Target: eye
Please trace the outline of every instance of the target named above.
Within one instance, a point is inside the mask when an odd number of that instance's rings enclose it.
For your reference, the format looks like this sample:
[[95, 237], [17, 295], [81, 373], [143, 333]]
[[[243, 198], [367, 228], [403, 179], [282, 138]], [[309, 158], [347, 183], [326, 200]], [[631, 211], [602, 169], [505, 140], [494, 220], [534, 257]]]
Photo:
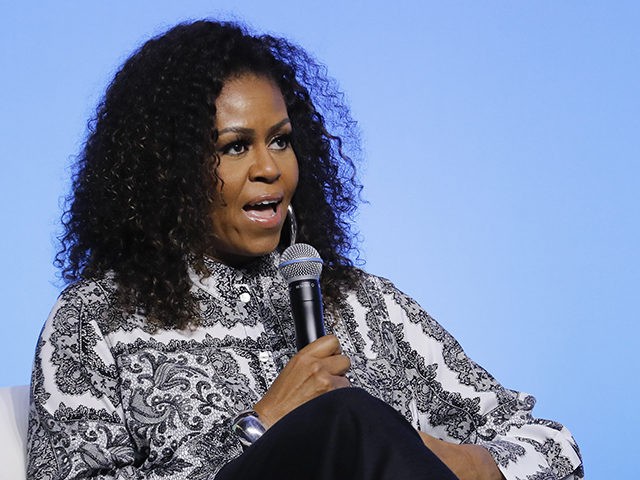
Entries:
[[249, 144], [245, 141], [240, 140], [236, 140], [224, 146], [221, 150], [222, 154], [236, 156], [246, 153]]
[[275, 137], [271, 142], [270, 147], [275, 150], [283, 150], [287, 149], [290, 145], [291, 141], [289, 134], [283, 134]]

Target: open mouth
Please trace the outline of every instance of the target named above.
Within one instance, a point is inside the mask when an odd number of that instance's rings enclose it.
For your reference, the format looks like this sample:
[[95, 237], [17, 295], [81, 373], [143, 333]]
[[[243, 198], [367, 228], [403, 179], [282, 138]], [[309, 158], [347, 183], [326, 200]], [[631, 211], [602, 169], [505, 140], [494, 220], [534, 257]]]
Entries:
[[278, 211], [278, 207], [282, 200], [281, 199], [277, 200], [265, 200], [245, 205], [243, 209], [251, 218], [259, 220], [261, 219], [266, 220], [276, 216]]

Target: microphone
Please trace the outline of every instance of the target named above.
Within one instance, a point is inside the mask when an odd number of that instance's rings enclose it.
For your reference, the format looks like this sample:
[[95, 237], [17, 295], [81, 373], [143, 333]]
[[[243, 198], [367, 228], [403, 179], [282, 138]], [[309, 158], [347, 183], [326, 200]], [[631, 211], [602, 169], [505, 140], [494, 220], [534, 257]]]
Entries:
[[316, 249], [307, 244], [299, 243], [289, 246], [283, 253], [278, 267], [289, 287], [290, 300], [296, 335], [296, 346], [298, 350], [320, 337], [325, 335], [322, 299], [319, 280], [323, 262]]

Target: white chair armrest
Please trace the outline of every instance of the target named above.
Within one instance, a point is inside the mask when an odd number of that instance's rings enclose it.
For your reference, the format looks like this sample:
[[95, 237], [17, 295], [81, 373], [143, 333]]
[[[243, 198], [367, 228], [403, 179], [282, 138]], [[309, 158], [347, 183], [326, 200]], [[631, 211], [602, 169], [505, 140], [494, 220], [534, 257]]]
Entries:
[[26, 480], [26, 445], [29, 404], [29, 386], [0, 387], [0, 469], [2, 473], [0, 477], [7, 480]]

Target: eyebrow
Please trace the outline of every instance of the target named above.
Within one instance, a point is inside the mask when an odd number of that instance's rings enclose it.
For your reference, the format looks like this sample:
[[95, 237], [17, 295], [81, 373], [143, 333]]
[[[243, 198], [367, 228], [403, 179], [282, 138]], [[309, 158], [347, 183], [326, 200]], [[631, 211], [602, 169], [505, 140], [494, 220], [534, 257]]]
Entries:
[[[228, 127], [217, 131], [218, 137], [226, 133], [233, 133], [252, 136], [255, 134], [255, 131], [256, 130], [242, 127]], [[289, 118], [285, 118], [268, 129], [268, 137], [284, 126], [291, 123]]]

